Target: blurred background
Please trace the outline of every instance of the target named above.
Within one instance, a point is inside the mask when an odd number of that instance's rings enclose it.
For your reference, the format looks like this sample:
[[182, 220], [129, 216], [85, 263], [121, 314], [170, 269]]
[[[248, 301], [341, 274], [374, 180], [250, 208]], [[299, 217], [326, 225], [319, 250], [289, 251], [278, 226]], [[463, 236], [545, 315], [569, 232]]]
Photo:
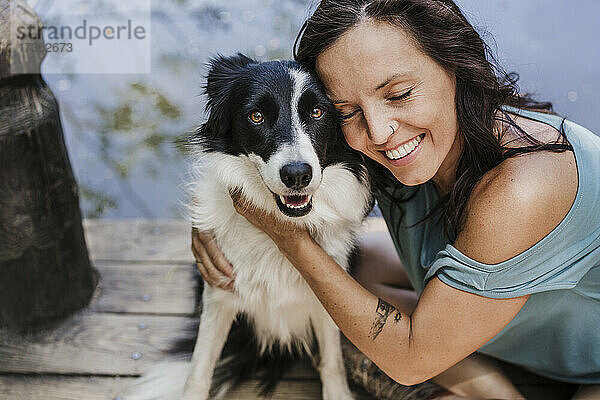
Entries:
[[[164, 0], [151, 3], [151, 72], [147, 74], [86, 74], [56, 73], [51, 58], [42, 63], [42, 73], [58, 99], [68, 151], [79, 186], [82, 212], [86, 218], [180, 218], [184, 196], [180, 187], [187, 168], [185, 156], [174, 144], [175, 139], [190, 132], [204, 120], [204, 99], [201, 93], [207, 59], [218, 52], [225, 55], [241, 52], [261, 60], [291, 59], [293, 42], [300, 27], [317, 3], [312, 0]], [[592, 0], [458, 0], [467, 16], [495, 51], [499, 61], [506, 70], [520, 73], [520, 91], [534, 92], [537, 99], [552, 101], [556, 112], [600, 133], [600, 50], [597, 41], [600, 36], [600, 2]], [[93, 10], [103, 5], [101, 0], [30, 0], [31, 4], [42, 19], [60, 23], [61, 8]]]

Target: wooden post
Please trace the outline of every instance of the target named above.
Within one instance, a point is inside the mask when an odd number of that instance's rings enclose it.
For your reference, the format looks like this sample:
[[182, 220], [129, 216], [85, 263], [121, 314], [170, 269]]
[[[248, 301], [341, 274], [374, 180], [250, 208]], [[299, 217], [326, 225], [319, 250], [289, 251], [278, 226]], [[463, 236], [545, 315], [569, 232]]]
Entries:
[[16, 26], [41, 26], [41, 22], [32, 9], [22, 0], [0, 0], [0, 327], [20, 332], [33, 332], [55, 322], [88, 304], [100, 276], [90, 264], [81, 221], [77, 188], [66, 149], [56, 101], [50, 89], [40, 75], [40, 65], [45, 55], [44, 51], [24, 51], [24, 42], [43, 44], [43, 38], [25, 38], [20, 41], [15, 33]]

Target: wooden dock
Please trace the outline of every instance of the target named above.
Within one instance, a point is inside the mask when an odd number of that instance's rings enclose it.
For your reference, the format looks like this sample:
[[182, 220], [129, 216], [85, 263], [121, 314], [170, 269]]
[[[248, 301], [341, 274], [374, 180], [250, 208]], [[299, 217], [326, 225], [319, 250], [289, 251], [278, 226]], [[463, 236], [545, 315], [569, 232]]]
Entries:
[[[195, 290], [197, 275], [190, 250], [190, 229], [182, 220], [85, 220], [84, 224], [87, 243], [93, 263], [101, 274], [101, 281], [90, 306], [49, 331], [24, 338], [11, 336], [0, 331], [0, 400], [128, 400], [121, 395], [122, 389], [133, 380], [149, 365], [163, 357], [162, 351], [166, 350], [178, 336], [178, 332], [195, 318], [196, 300]], [[277, 388], [273, 400], [293, 399], [302, 400], [320, 399], [320, 382], [316, 373], [308, 365], [297, 364]], [[573, 387], [548, 381], [514, 369], [509, 369], [509, 373], [529, 399], [568, 399]], [[248, 381], [227, 398], [238, 400], [257, 399], [256, 381]], [[370, 231], [384, 229], [384, 222], [378, 218], [370, 218], [365, 229]], [[372, 398], [354, 386], [358, 400], [367, 400]]]

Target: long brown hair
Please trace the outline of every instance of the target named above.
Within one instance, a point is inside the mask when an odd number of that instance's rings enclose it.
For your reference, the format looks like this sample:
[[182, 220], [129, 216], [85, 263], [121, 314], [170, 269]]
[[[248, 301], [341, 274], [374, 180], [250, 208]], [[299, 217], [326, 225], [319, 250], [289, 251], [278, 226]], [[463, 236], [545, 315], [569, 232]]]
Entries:
[[[508, 74], [499, 68], [488, 46], [452, 0], [322, 0], [310, 18], [305, 22], [296, 39], [294, 50], [295, 59], [309, 69], [314, 70], [317, 57], [347, 31], [363, 21], [370, 20], [388, 23], [401, 29], [409, 34], [422, 51], [448, 72], [456, 76], [456, 94], [455, 98], [459, 132], [463, 140], [463, 148], [456, 172], [456, 183], [424, 220], [433, 215], [441, 208], [446, 237], [453, 238], [460, 232], [463, 213], [473, 188], [483, 175], [507, 158], [534, 151], [547, 150], [558, 152], [572, 149], [566, 140], [562, 126], [558, 140], [552, 143], [542, 143], [524, 131], [504, 112], [500, 112], [503, 105], [552, 112], [552, 104], [548, 102], [537, 102], [528, 95], [519, 94], [517, 86], [518, 75], [514, 73]], [[406, 195], [400, 196], [400, 192], [416, 194], [414, 190], [405, 191], [399, 190], [403, 185], [383, 166], [367, 157], [363, 157], [371, 178], [375, 197], [387, 196], [395, 204], [407, 200]], [[527, 146], [512, 149], [502, 142], [502, 135], [511, 127], [528, 142]], [[499, 134], [494, 130], [498, 120], [502, 120], [506, 130]]]

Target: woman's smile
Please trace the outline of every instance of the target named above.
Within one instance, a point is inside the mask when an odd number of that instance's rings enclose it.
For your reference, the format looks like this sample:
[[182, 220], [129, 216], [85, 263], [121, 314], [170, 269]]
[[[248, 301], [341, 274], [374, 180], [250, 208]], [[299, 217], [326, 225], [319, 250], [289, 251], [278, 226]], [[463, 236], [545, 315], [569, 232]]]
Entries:
[[399, 145], [393, 149], [381, 151], [392, 165], [397, 166], [402, 166], [407, 164], [411, 162], [416, 156], [419, 152], [421, 148], [421, 144], [427, 133], [423, 133], [415, 137], [410, 140], [409, 141]]

